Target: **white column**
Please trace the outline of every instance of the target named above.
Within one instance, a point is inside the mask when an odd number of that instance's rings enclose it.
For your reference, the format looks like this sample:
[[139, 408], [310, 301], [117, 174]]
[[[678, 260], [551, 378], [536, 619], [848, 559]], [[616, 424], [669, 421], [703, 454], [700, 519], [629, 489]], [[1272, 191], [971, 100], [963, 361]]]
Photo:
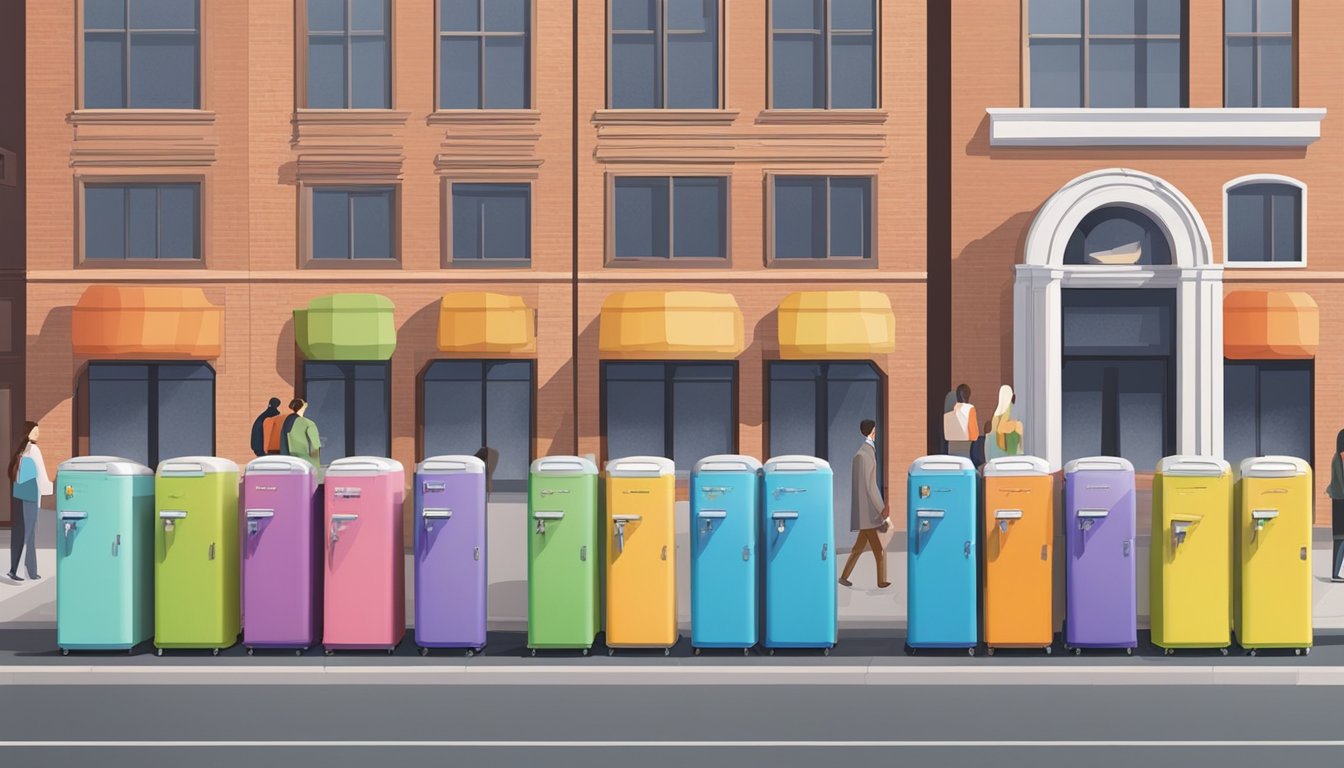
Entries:
[[1025, 410], [1023, 452], [1045, 459], [1054, 470], [1060, 468], [1062, 461], [1061, 401], [1062, 397], [1061, 366], [1062, 337], [1061, 290], [1062, 272], [1058, 269], [1033, 265], [1017, 265], [1014, 292], [1014, 389], [1019, 402]]
[[1223, 456], [1223, 372], [1222, 273], [1219, 267], [1181, 269], [1178, 292], [1178, 306], [1177, 452], [1184, 454]]

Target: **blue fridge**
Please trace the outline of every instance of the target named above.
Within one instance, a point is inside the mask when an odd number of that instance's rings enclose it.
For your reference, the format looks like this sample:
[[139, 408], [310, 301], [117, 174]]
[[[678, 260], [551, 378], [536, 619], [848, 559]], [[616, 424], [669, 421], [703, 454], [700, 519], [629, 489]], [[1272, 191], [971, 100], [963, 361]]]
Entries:
[[130, 650], [153, 635], [153, 563], [154, 473], [150, 468], [125, 459], [99, 456], [73, 458], [58, 466], [55, 485], [57, 526], [57, 644], [63, 655], [72, 650]]
[[826, 655], [837, 640], [837, 614], [833, 487], [832, 470], [826, 461], [810, 456], [783, 456], [770, 459], [764, 466], [761, 547], [765, 557], [764, 646], [770, 654], [777, 648], [821, 648]]
[[703, 648], [741, 648], [746, 655], [756, 643], [758, 638], [758, 558], [754, 556], [758, 539], [758, 516], [761, 464], [752, 457], [736, 455], [718, 455], [699, 460], [692, 471], [690, 496], [692, 645], [696, 654]]
[[931, 456], [917, 459], [910, 469], [908, 482], [907, 633], [907, 650], [912, 653], [921, 648], [965, 648], [973, 656], [978, 639], [977, 608], [977, 477], [973, 464], [967, 458], [948, 456]]

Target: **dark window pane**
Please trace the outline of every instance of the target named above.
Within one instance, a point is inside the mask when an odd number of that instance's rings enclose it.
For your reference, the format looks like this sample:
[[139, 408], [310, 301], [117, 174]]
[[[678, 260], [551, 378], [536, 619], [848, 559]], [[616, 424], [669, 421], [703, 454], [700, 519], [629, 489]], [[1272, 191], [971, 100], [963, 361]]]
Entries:
[[1132, 40], [1093, 39], [1090, 44], [1090, 107], [1096, 108], [1145, 106], [1139, 102], [1141, 87], [1136, 69], [1139, 59], [1138, 47], [1142, 44]]
[[1236, 467], [1243, 459], [1257, 456], [1257, 423], [1256, 404], [1258, 400], [1258, 366], [1254, 364], [1228, 361], [1224, 367], [1224, 457]]
[[711, 257], [718, 258], [726, 256], [726, 180], [719, 178], [679, 178], [674, 180], [674, 208], [675, 216], [673, 241], [676, 257]]
[[1168, 384], [1165, 361], [1126, 361], [1119, 366], [1119, 390], [1117, 394], [1117, 413], [1116, 423], [1119, 430], [1119, 446], [1121, 455], [1143, 471], [1151, 471], [1166, 454], [1167, 410]]
[[1065, 461], [1097, 455], [1102, 452], [1102, 426], [1104, 366], [1084, 361], [1066, 360], [1062, 367], [1061, 429], [1063, 457]]
[[616, 249], [615, 256], [619, 258], [657, 257], [665, 259], [668, 255], [668, 221], [669, 203], [668, 180], [664, 178], [630, 178], [616, 179], [614, 208]]
[[691, 381], [677, 380], [673, 386], [673, 459], [679, 469], [689, 471], [699, 459], [712, 455], [734, 452], [736, 425], [733, 413], [732, 386], [731, 381]]
[[839, 109], [848, 108], [872, 108], [876, 106], [875, 76], [876, 62], [874, 39], [873, 35], [841, 35], [833, 37], [831, 56], [832, 71], [831, 76], [832, 93], [830, 107]]
[[773, 26], [775, 30], [786, 29], [812, 29], [819, 30], [823, 29], [824, 11], [824, 0], [772, 0], [772, 8]]
[[1282, 185], [1273, 187], [1272, 198], [1272, 261], [1296, 262], [1301, 260], [1300, 237], [1300, 190]]
[[611, 108], [658, 108], [660, 97], [657, 36], [649, 34], [613, 34], [611, 45]]
[[157, 189], [152, 186], [135, 185], [127, 188], [128, 214], [128, 258], [137, 259], [153, 259], [158, 257], [158, 236]]
[[[386, 370], [385, 366], [377, 366], [382, 376], [375, 379], [357, 379], [354, 384], [355, 404], [354, 423], [352, 429], [354, 436], [353, 450], [356, 455], [389, 456], [390, 452], [389, 438], [388, 383], [385, 378]], [[324, 463], [330, 462], [323, 456]]]
[[452, 205], [453, 249], [452, 254], [453, 260], [482, 259], [482, 235], [483, 201], [480, 196], [469, 191], [468, 185], [454, 185]]
[[1307, 365], [1280, 366], [1268, 365], [1260, 370], [1259, 430], [1260, 436], [1259, 455], [1288, 455], [1310, 461], [1312, 457], [1313, 401], [1312, 371]]
[[1057, 107], [1082, 107], [1082, 42], [1077, 40], [1035, 39], [1030, 42], [1030, 90], [1031, 106], [1036, 108]]
[[800, 258], [824, 258], [826, 254], [826, 233], [825, 208], [826, 182], [824, 178], [794, 178], [776, 178], [775, 187], [775, 234], [774, 255], [777, 259]]
[[527, 32], [527, 12], [529, 0], [485, 0], [485, 30], [496, 32]]
[[524, 109], [528, 102], [528, 51], [526, 37], [489, 37], [486, 42], [486, 108], [497, 109]]
[[866, 258], [871, 256], [870, 183], [868, 179], [837, 178], [831, 180], [830, 241], [830, 256], [838, 258], [845, 257], [857, 257]]
[[525, 487], [531, 456], [532, 383], [529, 379], [522, 381], [491, 381], [487, 383], [486, 422], [486, 445], [498, 451], [498, 461], [493, 478], [495, 485], [504, 489]]
[[190, 259], [199, 257], [198, 242], [200, 205], [199, 204], [199, 185], [180, 184], [159, 186], [159, 232], [158, 257], [162, 259]]
[[312, 258], [317, 259], [347, 259], [351, 257], [349, 236], [350, 226], [349, 195], [343, 191], [314, 189], [312, 193]]
[[1260, 70], [1259, 103], [1254, 106], [1270, 108], [1285, 108], [1294, 106], [1295, 100], [1293, 96], [1293, 45], [1290, 39], [1272, 38], [1259, 41]]
[[320, 454], [321, 461], [325, 465], [348, 455], [346, 451], [345, 396], [346, 384], [343, 378], [327, 379], [316, 379], [308, 378], [305, 382], [306, 399], [310, 405], [305, 416], [316, 423], [322, 443]]
[[385, 37], [354, 37], [351, 42], [351, 69], [352, 83], [351, 108], [377, 109], [390, 108], [390, 76], [389, 47]]
[[658, 3], [654, 0], [611, 0], [611, 29], [618, 31], [633, 31], [638, 30], [651, 31], [655, 30], [658, 16]]
[[484, 247], [483, 254], [486, 259], [530, 259], [530, 219], [528, 191], [526, 187], [515, 185], [501, 185], [501, 189], [485, 198], [484, 221]]
[[875, 7], [874, 0], [831, 0], [831, 27], [835, 30], [875, 30]]
[[1147, 265], [1152, 264], [1164, 265], [1171, 263], [1170, 246], [1164, 231], [1148, 216], [1132, 208], [1113, 206], [1096, 209], [1083, 218], [1066, 247], [1065, 264], [1088, 264], [1103, 263], [1108, 259], [1138, 259], [1132, 263]]
[[1256, 4], [1258, 12], [1257, 31], [1264, 33], [1291, 33], [1293, 29], [1293, 0], [1259, 0]]
[[149, 454], [149, 375], [147, 366], [136, 365], [92, 364], [89, 369], [89, 437], [91, 454], [123, 457], [148, 465], [153, 463]]
[[480, 39], [467, 37], [448, 37], [440, 40], [440, 109], [478, 109], [481, 105]]
[[1168, 289], [1150, 289], [1139, 291], [1124, 289], [1070, 289], [1063, 292], [1062, 299], [1063, 351], [1065, 355], [1105, 355], [1166, 356], [1171, 354], [1175, 344], [1175, 291]]
[[483, 384], [480, 379], [468, 381], [426, 381], [424, 397], [424, 448], [426, 456], [461, 454], [472, 454], [480, 447], [484, 415], [481, 408]]
[[130, 20], [130, 27], [134, 29], [149, 30], [193, 30], [198, 28], [198, 0], [129, 0]]
[[1140, 49], [1146, 52], [1146, 80], [1139, 78], [1146, 85], [1140, 106], [1152, 108], [1177, 107], [1182, 106], [1181, 91], [1181, 42], [1177, 40], [1152, 40], [1143, 44]]
[[713, 32], [717, 26], [718, 8], [718, 0], [665, 0], [667, 21], [667, 28], [674, 31]]
[[1255, 86], [1256, 82], [1255, 63], [1255, 42], [1248, 38], [1228, 38], [1226, 42], [1225, 61], [1225, 106], [1231, 108], [1256, 106]]
[[92, 109], [124, 108], [126, 104], [125, 95], [125, 50], [124, 39], [121, 34], [91, 33], [86, 35], [84, 54], [84, 107]]
[[1029, 34], [1071, 34], [1080, 35], [1082, 31], [1082, 9], [1084, 0], [1029, 0]]
[[1236, 262], [1268, 261], [1271, 254], [1267, 251], [1269, 223], [1267, 219], [1266, 200], [1262, 195], [1244, 187], [1229, 192], [1227, 220], [1228, 234], [1228, 260]]
[[1126, 35], [1179, 34], [1181, 30], [1181, 12], [1183, 3], [1178, 0], [1091, 0], [1089, 7], [1089, 30], [1091, 34], [1110, 35]]
[[183, 456], [214, 455], [214, 377], [205, 365], [187, 366], [161, 366], [158, 384], [158, 459], [163, 460]]
[[359, 192], [352, 196], [352, 212], [354, 228], [353, 258], [368, 259], [389, 259], [394, 257], [392, 246], [393, 209], [392, 194], [390, 190]]
[[125, 10], [125, 0], [84, 0], [84, 28], [109, 30], [116, 29], [124, 29], [126, 25]]
[[308, 108], [337, 109], [347, 108], [346, 89], [346, 56], [345, 39], [341, 37], [312, 37], [309, 41], [307, 68], [308, 97], [307, 104]]
[[769, 455], [812, 455], [816, 450], [817, 443], [816, 426], [816, 379], [794, 381], [773, 375], [774, 368], [780, 366], [772, 366], [772, 376], [770, 391]]
[[389, 10], [387, 0], [350, 0], [351, 6], [351, 30], [357, 32], [384, 32], [388, 30], [388, 14]]
[[627, 381], [607, 380], [605, 396], [607, 455], [614, 458], [640, 455], [661, 456], [665, 455], [664, 430], [665, 385], [661, 379], [650, 381]]
[[479, 31], [481, 27], [479, 0], [439, 0], [440, 31]]
[[1255, 31], [1254, 12], [1255, 0], [1224, 0], [1224, 15], [1226, 31], [1230, 33], [1250, 33]]
[[308, 31], [313, 32], [321, 31], [326, 32], [344, 32], [346, 28], [346, 0], [307, 0]]
[[667, 109], [714, 108], [718, 107], [718, 67], [717, 34], [712, 30], [699, 34], [677, 34], [669, 36], [667, 54]]
[[772, 107], [779, 109], [814, 108], [825, 108], [825, 46], [822, 37], [817, 34], [785, 34], [775, 33], [772, 54]]
[[125, 188], [117, 186], [86, 185], [84, 196], [85, 258], [93, 260], [100, 259], [124, 259], [127, 255], [125, 251], [126, 233], [125, 225], [126, 209]]

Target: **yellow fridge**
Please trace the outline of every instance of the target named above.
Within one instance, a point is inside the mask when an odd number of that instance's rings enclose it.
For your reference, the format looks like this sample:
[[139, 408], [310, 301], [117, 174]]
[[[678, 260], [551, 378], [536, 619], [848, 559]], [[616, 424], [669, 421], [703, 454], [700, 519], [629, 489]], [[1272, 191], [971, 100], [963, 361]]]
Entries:
[[1180, 648], [1219, 648], [1225, 655], [1231, 642], [1233, 488], [1230, 464], [1218, 458], [1199, 456], [1172, 456], [1160, 460], [1153, 482], [1152, 545], [1150, 556], [1150, 610], [1152, 642], [1169, 654]]
[[1238, 572], [1234, 602], [1234, 629], [1238, 643], [1253, 656], [1259, 648], [1292, 648], [1297, 655], [1308, 651], [1312, 643], [1311, 547], [1313, 490], [1311, 467], [1303, 460], [1294, 457], [1274, 456], [1245, 459], [1241, 464], [1235, 534]]
[[610, 654], [618, 648], [662, 648], [666, 655], [678, 640], [675, 561], [675, 466], [671, 460], [658, 457], [630, 457], [609, 461], [606, 467], [605, 519], [607, 531], [606, 642]]

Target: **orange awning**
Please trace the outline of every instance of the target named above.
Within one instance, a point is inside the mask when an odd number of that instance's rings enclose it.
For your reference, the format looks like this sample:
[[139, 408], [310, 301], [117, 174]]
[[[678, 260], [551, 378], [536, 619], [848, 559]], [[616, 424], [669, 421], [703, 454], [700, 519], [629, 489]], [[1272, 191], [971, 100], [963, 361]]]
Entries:
[[95, 358], [209, 359], [219, 357], [221, 344], [222, 308], [211, 304], [199, 288], [169, 287], [140, 287], [99, 285], [88, 287], [72, 310], [72, 345], [76, 356]]
[[536, 344], [534, 311], [519, 296], [482, 292], [462, 292], [444, 295], [441, 300], [437, 342], [438, 350], [447, 353], [459, 353], [509, 355], [532, 355], [536, 353]]
[[1224, 299], [1224, 339], [1225, 357], [1229, 359], [1309, 359], [1314, 357], [1319, 343], [1319, 310], [1311, 295], [1302, 292], [1256, 290], [1238, 290], [1227, 293]]

